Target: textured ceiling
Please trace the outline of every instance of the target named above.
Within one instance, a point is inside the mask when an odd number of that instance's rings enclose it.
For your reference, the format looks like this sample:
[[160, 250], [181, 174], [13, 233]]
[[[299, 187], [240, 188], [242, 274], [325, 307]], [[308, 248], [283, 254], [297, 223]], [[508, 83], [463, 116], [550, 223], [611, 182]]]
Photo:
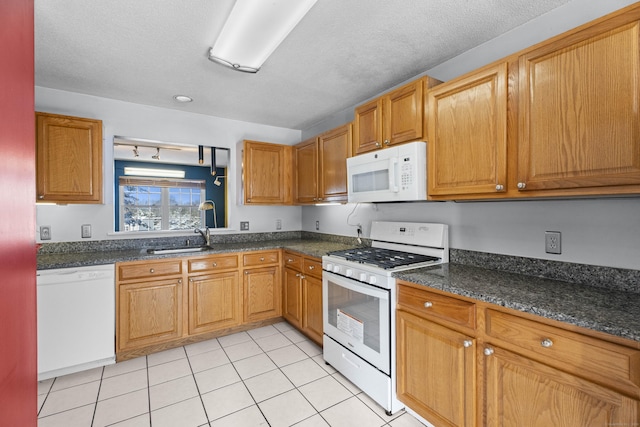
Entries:
[[[105, 1], [69, 0], [35, 0], [35, 83], [39, 86], [93, 95], [136, 103], [176, 109], [232, 119], [295, 129], [305, 129], [333, 113], [358, 103], [570, 1], [561, 0], [320, 0], [265, 63], [257, 74], [240, 73], [209, 61], [207, 54], [233, 4], [233, 0], [114, 0]], [[176, 94], [186, 94], [195, 99], [191, 104], [178, 104], [171, 98]]]

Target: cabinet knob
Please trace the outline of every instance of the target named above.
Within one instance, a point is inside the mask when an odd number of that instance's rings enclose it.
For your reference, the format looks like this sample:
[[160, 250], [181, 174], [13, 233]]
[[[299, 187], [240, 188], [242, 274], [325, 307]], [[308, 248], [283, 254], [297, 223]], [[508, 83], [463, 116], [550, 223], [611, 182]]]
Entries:
[[300, 273], [296, 273], [296, 277], [302, 277], [302, 274]]
[[431, 308], [433, 305], [434, 304], [430, 301], [426, 301], [425, 303], [424, 301], [424, 307], [427, 308]]
[[522, 190], [526, 188], [526, 183], [522, 182], [520, 182], [517, 184], [517, 188]]
[[472, 346], [473, 342], [472, 340], [464, 340], [463, 342], [463, 346], [466, 348], [468, 348]]
[[39, 195], [38, 198], [40, 199], [44, 199], [44, 195]]
[[375, 146], [379, 148], [381, 147], [381, 144], [380, 143], [376, 141]]
[[262, 262], [266, 260], [265, 259], [264, 257], [260, 257], [260, 261]]
[[485, 356], [489, 356], [493, 354], [494, 353], [494, 349], [491, 347], [486, 347], [483, 352]]
[[495, 188], [496, 188], [496, 191], [502, 191], [504, 190], [504, 186], [500, 184], [497, 184]]
[[307, 277], [301, 274], [300, 277], [301, 279], [305, 279]]
[[546, 338], [542, 340], [540, 344], [541, 344], [542, 347], [548, 348], [552, 347], [553, 343], [552, 339]]
[[386, 146], [390, 145], [390, 141], [387, 139], [385, 140], [384, 141], [384, 145], [388, 145]]
[[293, 259], [289, 258], [290, 259], [287, 259], [288, 264], [289, 263], [293, 262]]
[[247, 202], [251, 202], [251, 198], [249, 198], [248, 197]]
[[154, 273], [155, 272], [153, 268], [150, 268], [149, 272], [152, 273]]
[[308, 270], [312, 270], [316, 267], [312, 265], [307, 267], [310, 269]]
[[244, 271], [244, 274], [247, 275], [249, 274], [249, 271]]
[[178, 279], [178, 283], [177, 281], [178, 284], [182, 284], [182, 279]]
[[217, 267], [217, 263], [216, 262], [212, 262], [212, 267]]

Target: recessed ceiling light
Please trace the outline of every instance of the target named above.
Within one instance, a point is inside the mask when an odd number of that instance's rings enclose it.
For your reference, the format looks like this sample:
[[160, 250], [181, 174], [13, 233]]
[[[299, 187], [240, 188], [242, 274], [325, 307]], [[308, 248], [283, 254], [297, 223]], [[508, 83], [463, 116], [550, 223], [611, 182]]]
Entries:
[[186, 103], [191, 102], [194, 100], [190, 97], [185, 95], [176, 95], [172, 97], [178, 102], [182, 103]]

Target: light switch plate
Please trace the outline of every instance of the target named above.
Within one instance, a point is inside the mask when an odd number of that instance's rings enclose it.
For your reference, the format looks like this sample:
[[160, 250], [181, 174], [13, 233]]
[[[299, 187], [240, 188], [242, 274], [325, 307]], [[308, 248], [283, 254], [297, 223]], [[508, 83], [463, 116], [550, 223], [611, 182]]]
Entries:
[[249, 222], [247, 221], [241, 221], [240, 224], [240, 229], [241, 231], [245, 231], [249, 230]]
[[83, 224], [81, 227], [81, 237], [84, 238], [90, 238], [91, 236], [91, 225], [89, 224]]

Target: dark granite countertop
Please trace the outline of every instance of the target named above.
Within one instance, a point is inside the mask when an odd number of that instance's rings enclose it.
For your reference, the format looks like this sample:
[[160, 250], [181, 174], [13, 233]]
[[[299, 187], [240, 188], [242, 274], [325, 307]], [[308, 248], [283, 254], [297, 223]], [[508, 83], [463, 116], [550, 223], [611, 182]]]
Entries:
[[132, 261], [196, 256], [222, 253], [239, 252], [284, 248], [310, 256], [321, 257], [330, 251], [352, 248], [354, 245], [330, 241], [316, 240], [294, 239], [296, 240], [276, 240], [249, 242], [214, 244], [212, 248], [206, 251], [200, 252], [161, 254], [148, 254], [145, 249], [133, 249], [98, 251], [55, 253], [39, 254], [37, 258], [37, 269], [42, 270], [58, 268], [67, 268], [116, 263], [114, 262]]
[[611, 289], [494, 270], [459, 264], [443, 264], [441, 265], [396, 273], [393, 277], [436, 289], [555, 320], [633, 340], [640, 341], [640, 293]]

